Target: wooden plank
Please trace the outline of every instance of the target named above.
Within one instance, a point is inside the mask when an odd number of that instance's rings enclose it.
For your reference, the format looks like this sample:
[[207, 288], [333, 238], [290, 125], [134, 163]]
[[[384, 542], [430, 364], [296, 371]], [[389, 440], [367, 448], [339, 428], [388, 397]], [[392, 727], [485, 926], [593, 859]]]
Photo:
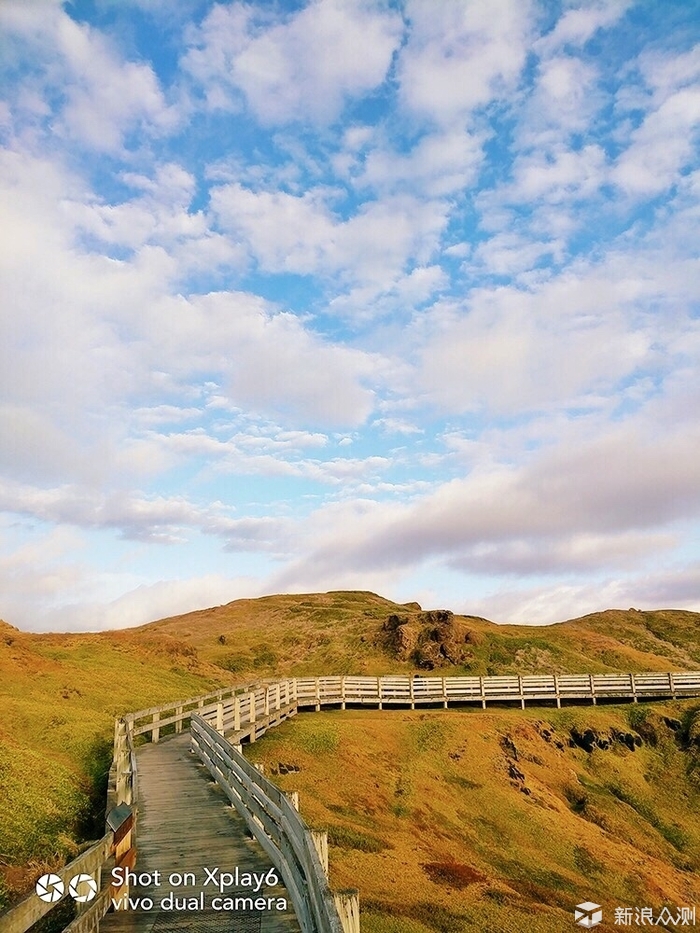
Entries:
[[[137, 828], [138, 863], [135, 870], [139, 875], [160, 870], [165, 879], [172, 872], [195, 872], [198, 884], [173, 888], [178, 897], [193, 896], [204, 891], [208, 899], [215, 888], [203, 885], [203, 867], [233, 872], [236, 866], [242, 871], [266, 872], [271, 866], [270, 860], [256, 841], [248, 836], [244, 821], [228, 804], [223, 792], [210, 779], [205, 769], [189, 751], [190, 735], [182, 734], [142, 748], [138, 752], [141, 803]], [[106, 915], [100, 925], [100, 933], [147, 933], [154, 924], [158, 909], [151, 911], [115, 911]], [[301, 929], [291, 909], [286, 912], [264, 911], [264, 928], [272, 933], [300, 933]], [[152, 897], [157, 903], [170, 888], [151, 884], [131, 886], [131, 896]], [[288, 889], [280, 885], [263, 892], [289, 899]], [[242, 896], [249, 894], [252, 889], [239, 887], [231, 892]]]

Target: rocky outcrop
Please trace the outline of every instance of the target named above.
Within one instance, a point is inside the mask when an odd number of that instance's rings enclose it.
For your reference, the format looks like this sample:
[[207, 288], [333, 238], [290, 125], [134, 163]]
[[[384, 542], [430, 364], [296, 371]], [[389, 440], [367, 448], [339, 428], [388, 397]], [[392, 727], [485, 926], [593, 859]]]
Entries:
[[393, 614], [388, 617], [383, 627], [389, 646], [400, 660], [413, 662], [418, 667], [429, 670], [442, 667], [463, 664], [472, 658], [470, 646], [476, 643], [477, 634], [471, 630], [465, 620], [458, 618], [449, 610], [432, 610], [404, 616]]
[[582, 731], [575, 727], [570, 730], [570, 746], [580, 748], [591, 754], [595, 749], [604, 750], [610, 749], [614, 744], [623, 745], [631, 751], [635, 751], [644, 744], [641, 736], [635, 732], [612, 729], [606, 734], [590, 728]]

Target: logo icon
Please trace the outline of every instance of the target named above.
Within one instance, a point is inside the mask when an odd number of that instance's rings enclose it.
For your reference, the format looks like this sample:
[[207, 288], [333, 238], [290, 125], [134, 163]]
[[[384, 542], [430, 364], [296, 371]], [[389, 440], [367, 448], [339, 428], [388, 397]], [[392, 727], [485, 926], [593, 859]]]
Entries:
[[45, 874], [38, 879], [35, 888], [36, 893], [41, 900], [50, 903], [58, 901], [63, 895], [65, 891], [65, 887], [61, 878], [55, 874]]
[[85, 903], [90, 901], [96, 896], [98, 888], [95, 880], [90, 874], [78, 874], [72, 878], [69, 884], [69, 893], [74, 900], [78, 903]]
[[592, 928], [602, 922], [603, 916], [601, 905], [591, 902], [584, 902], [576, 906], [574, 913], [575, 922], [579, 925], [586, 928]]

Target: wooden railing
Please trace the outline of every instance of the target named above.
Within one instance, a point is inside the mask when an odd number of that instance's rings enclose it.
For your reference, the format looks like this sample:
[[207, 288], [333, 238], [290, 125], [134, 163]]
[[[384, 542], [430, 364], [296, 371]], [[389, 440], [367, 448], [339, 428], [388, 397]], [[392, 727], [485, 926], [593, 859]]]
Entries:
[[663, 673], [500, 676], [473, 677], [397, 676], [368, 677], [338, 676], [293, 679], [282, 683], [289, 684], [299, 708], [330, 706], [364, 705], [379, 706], [403, 705], [412, 708], [421, 705], [440, 705], [446, 708], [451, 705], [477, 704], [485, 708], [488, 702], [517, 702], [524, 708], [526, 702], [551, 702], [561, 707], [562, 702], [582, 700], [595, 704], [600, 700], [678, 698], [700, 695], [700, 672]]
[[[108, 865], [113, 846], [113, 834], [110, 830], [104, 837], [63, 868], [54, 872], [61, 880], [67, 892], [71, 879], [81, 874], [91, 875], [100, 887], [102, 870]], [[0, 916], [0, 932], [5, 933], [23, 933], [53, 909], [59, 902], [52, 903], [43, 901], [33, 893], [22, 901], [14, 908]], [[66, 929], [74, 933], [89, 933], [97, 928], [98, 921], [106, 913], [109, 906], [109, 887], [105, 887], [89, 905]]]
[[[504, 703], [549, 702], [559, 707], [565, 702], [632, 701], [700, 696], [700, 672], [458, 677], [392, 675], [376, 677], [338, 676], [287, 679], [235, 686], [127, 714], [115, 722], [114, 755], [109, 777], [107, 805], [107, 831], [104, 837], [57, 873], [67, 889], [70, 879], [80, 874], [90, 874], [99, 882], [102, 874], [115, 865], [133, 867], [135, 852], [132, 844], [138, 809], [137, 759], [133, 740], [142, 734], [157, 743], [166, 729], [177, 733], [190, 726], [193, 746], [262, 845], [287, 884], [303, 933], [357, 933], [359, 929], [359, 905], [356, 891], [332, 894], [327, 881], [327, 841], [324, 834], [312, 832], [300, 818], [293, 801], [249, 764], [239, 751], [242, 741], [255, 742], [264, 732], [304, 709], [357, 706], [398, 707], [479, 705], [484, 709], [489, 702]], [[61, 902], [46, 903], [33, 894], [0, 916], [0, 933], [23, 933]], [[78, 916], [63, 933], [95, 933], [116, 892], [106, 884], [92, 901], [78, 906]]]
[[331, 893], [328, 882], [328, 846], [326, 833], [312, 833], [301, 818], [295, 806], [295, 799], [287, 796], [244, 758], [239, 749], [224, 738], [201, 717], [194, 715], [191, 721], [192, 746], [260, 843], [285, 883], [303, 933], [350, 933], [359, 929], [359, 901], [357, 892]]

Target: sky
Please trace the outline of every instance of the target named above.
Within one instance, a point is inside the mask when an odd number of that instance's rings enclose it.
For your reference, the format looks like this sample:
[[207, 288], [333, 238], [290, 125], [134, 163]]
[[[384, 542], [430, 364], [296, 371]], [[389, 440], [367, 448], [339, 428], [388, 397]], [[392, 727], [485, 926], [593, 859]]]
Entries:
[[330, 0], [214, 3], [202, 0], [1, 0], [0, 205], [0, 617], [22, 629], [78, 631], [114, 628], [262, 594], [358, 589], [507, 622], [548, 623], [607, 608], [700, 608], [700, 0]]

